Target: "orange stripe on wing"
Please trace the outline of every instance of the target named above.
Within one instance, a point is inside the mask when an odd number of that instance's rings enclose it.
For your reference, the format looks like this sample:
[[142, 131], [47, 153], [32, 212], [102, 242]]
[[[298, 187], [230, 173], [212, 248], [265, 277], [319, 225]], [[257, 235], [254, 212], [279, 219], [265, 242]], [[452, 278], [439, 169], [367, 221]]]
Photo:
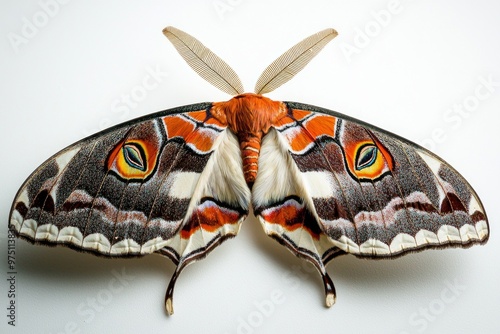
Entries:
[[[190, 146], [197, 151], [205, 153], [210, 151], [219, 132], [218, 131], [223, 129], [224, 125], [214, 118], [209, 117], [206, 111], [198, 111], [182, 114], [163, 117], [163, 121], [167, 134], [167, 138], [170, 139], [177, 137], [181, 138]], [[206, 127], [202, 125], [212, 125], [212, 127]]]
[[184, 138], [186, 142], [199, 151], [204, 152], [208, 152], [210, 151], [217, 136], [215, 132], [206, 128], [199, 128]]
[[293, 119], [298, 120], [296, 121], [301, 121], [305, 118], [309, 116], [312, 112], [303, 110], [295, 109], [292, 110], [292, 115]]
[[169, 116], [163, 118], [163, 120], [167, 134], [167, 138], [170, 139], [176, 137], [186, 138], [187, 136], [195, 130], [195, 124], [187, 119], [181, 116], [177, 115]]
[[314, 144], [315, 137], [311, 137], [309, 133], [303, 128], [299, 126], [297, 126], [292, 129], [286, 131], [284, 134], [288, 141], [292, 150], [295, 152], [301, 152], [309, 147]]
[[321, 232], [316, 228], [312, 228], [306, 221], [306, 211], [303, 205], [292, 199], [288, 199], [285, 203], [262, 211], [260, 214], [267, 223], [280, 225], [287, 231], [294, 231], [301, 228], [305, 229], [314, 239], [319, 239]]
[[188, 222], [183, 227], [180, 233], [182, 238], [187, 239], [191, 237], [195, 232], [201, 228], [206, 231], [213, 233], [226, 224], [233, 224], [237, 223], [242, 215], [237, 211], [222, 207], [218, 205], [213, 201], [207, 200], [196, 209]]
[[286, 137], [291, 149], [297, 153], [302, 153], [314, 145], [314, 142], [322, 136], [335, 137], [336, 118], [332, 116], [300, 110], [293, 109], [290, 114], [275, 121], [273, 125]]
[[228, 124], [225, 124], [216, 119], [216, 118], [213, 117], [208, 119], [203, 123], [205, 124], [215, 126], [215, 127], [220, 129], [220, 130], [224, 129], [227, 125]]
[[326, 135], [326, 136], [335, 137], [336, 118], [332, 116], [326, 115], [318, 114], [313, 117], [307, 120], [304, 124], [307, 131], [315, 138], [317, 138]]
[[272, 125], [277, 128], [286, 127], [286, 126], [294, 124], [296, 122], [292, 118], [288, 116], [284, 116], [274, 121]]
[[207, 120], [208, 116], [206, 111], [204, 110], [200, 111], [196, 111], [187, 113], [188, 116], [196, 121], [200, 122], [204, 122]]

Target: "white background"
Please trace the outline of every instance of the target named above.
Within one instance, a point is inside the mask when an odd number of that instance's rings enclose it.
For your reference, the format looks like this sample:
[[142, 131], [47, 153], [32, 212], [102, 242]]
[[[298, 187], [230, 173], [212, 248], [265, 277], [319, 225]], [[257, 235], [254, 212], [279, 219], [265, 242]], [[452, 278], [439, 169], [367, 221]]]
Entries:
[[[500, 7], [497, 1], [415, 0], [387, 1], [273, 1], [225, 0], [199, 1], [71, 1], [54, 7], [54, 0], [0, 2], [0, 91], [1, 189], [0, 195], [2, 287], [0, 295], [0, 332], [37, 333], [278, 333], [498, 333], [500, 300], [498, 173], [499, 166], [500, 54]], [[151, 112], [197, 102], [225, 100], [230, 98], [198, 77], [179, 56], [160, 31], [171, 24], [197, 37], [234, 68], [250, 92], [261, 71], [285, 50], [303, 38], [328, 26], [339, 30], [339, 35], [303, 72], [268, 97], [317, 105], [356, 117], [430, 147], [462, 173], [480, 195], [490, 219], [492, 234], [487, 246], [412, 254], [393, 261], [368, 261], [346, 256], [334, 260], [328, 270], [339, 292], [336, 306], [326, 310], [320, 276], [281, 246], [265, 236], [255, 218], [247, 219], [238, 237], [222, 245], [204, 260], [187, 268], [179, 278], [174, 299], [175, 316], [167, 317], [163, 308], [164, 292], [175, 266], [167, 259], [157, 256], [127, 260], [108, 260], [62, 248], [47, 248], [20, 241], [16, 243], [16, 327], [7, 326], [7, 221], [12, 199], [25, 178], [49, 156], [90, 133]], [[463, 108], [463, 115], [452, 111], [455, 105]], [[488, 92], [484, 80], [495, 82]], [[128, 275], [117, 282], [116, 272]], [[129, 105], [121, 100], [131, 95]], [[147, 79], [149, 91], [142, 85]]]

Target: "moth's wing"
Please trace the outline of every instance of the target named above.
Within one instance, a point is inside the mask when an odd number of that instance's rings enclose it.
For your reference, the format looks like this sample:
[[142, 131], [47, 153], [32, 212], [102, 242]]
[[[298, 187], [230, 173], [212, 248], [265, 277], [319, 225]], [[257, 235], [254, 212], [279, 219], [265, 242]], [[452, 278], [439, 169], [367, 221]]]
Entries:
[[168, 110], [122, 124], [85, 139], [61, 151], [45, 162], [27, 179], [15, 198], [11, 211], [10, 226], [19, 236], [32, 242], [50, 245], [60, 244], [99, 255], [120, 257], [144, 255], [158, 252], [171, 258], [178, 266], [171, 285], [184, 266], [203, 256], [227, 238], [236, 235], [243, 220], [248, 212], [250, 193], [243, 176], [239, 146], [236, 137], [220, 122], [210, 115], [210, 102]]
[[328, 110], [302, 104], [287, 102], [290, 114], [276, 122], [263, 140], [258, 175], [252, 190], [255, 211], [267, 233], [298, 255], [314, 263], [323, 275], [328, 296], [330, 282], [326, 274], [325, 264], [339, 254], [350, 253], [360, 257], [392, 257], [428, 248], [463, 247], [484, 243], [488, 240], [489, 230], [486, 215], [479, 199], [467, 181], [444, 161], [425, 149], [402, 138], [362, 122]]

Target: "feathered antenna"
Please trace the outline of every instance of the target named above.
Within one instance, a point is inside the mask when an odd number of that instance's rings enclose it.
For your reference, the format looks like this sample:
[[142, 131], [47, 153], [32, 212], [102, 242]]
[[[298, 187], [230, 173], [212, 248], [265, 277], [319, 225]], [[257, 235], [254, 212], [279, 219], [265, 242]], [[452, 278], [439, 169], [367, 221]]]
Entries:
[[291, 79], [307, 65], [319, 52], [331, 40], [339, 34], [332, 28], [321, 31], [306, 38], [292, 47], [273, 62], [265, 69], [259, 78], [255, 86], [255, 93], [260, 94], [264, 94], [272, 91], [279, 87]]
[[163, 33], [167, 37], [191, 68], [204, 79], [217, 88], [231, 95], [238, 95], [244, 92], [243, 86], [236, 72], [224, 61], [195, 38], [185, 32], [170, 26], [163, 29]]

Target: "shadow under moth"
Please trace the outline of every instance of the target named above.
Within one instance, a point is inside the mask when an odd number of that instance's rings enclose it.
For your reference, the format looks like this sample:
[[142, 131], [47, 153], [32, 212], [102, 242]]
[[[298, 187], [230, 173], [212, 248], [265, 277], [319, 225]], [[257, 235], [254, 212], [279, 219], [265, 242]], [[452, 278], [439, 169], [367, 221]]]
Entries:
[[177, 266], [168, 286], [165, 299], [166, 313], [172, 314], [174, 285], [181, 271], [188, 265], [202, 258], [224, 241], [236, 235], [251, 206], [266, 234], [285, 246], [294, 254], [312, 263], [323, 278], [327, 307], [333, 306], [336, 296], [334, 286], [325, 268], [328, 262], [340, 255], [351, 254], [361, 258], [390, 258], [430, 248], [467, 247], [488, 241], [489, 228], [484, 208], [474, 191], [464, 178], [444, 161], [424, 148], [389, 132], [336, 112], [302, 103], [274, 101], [262, 95], [272, 91], [292, 78], [338, 33], [332, 29], [323, 30], [296, 44], [266, 68], [257, 82], [254, 93], [245, 93], [239, 78], [227, 64], [191, 35], [172, 27], [166, 27], [163, 32], [190, 66], [205, 80], [234, 97], [227, 101], [194, 104], [166, 110], [120, 124], [79, 141], [54, 155], [33, 172], [18, 191], [11, 208], [9, 228], [18, 236], [35, 244], [68, 246], [74, 249], [108, 257], [129, 257], [158, 253], [171, 259]]

